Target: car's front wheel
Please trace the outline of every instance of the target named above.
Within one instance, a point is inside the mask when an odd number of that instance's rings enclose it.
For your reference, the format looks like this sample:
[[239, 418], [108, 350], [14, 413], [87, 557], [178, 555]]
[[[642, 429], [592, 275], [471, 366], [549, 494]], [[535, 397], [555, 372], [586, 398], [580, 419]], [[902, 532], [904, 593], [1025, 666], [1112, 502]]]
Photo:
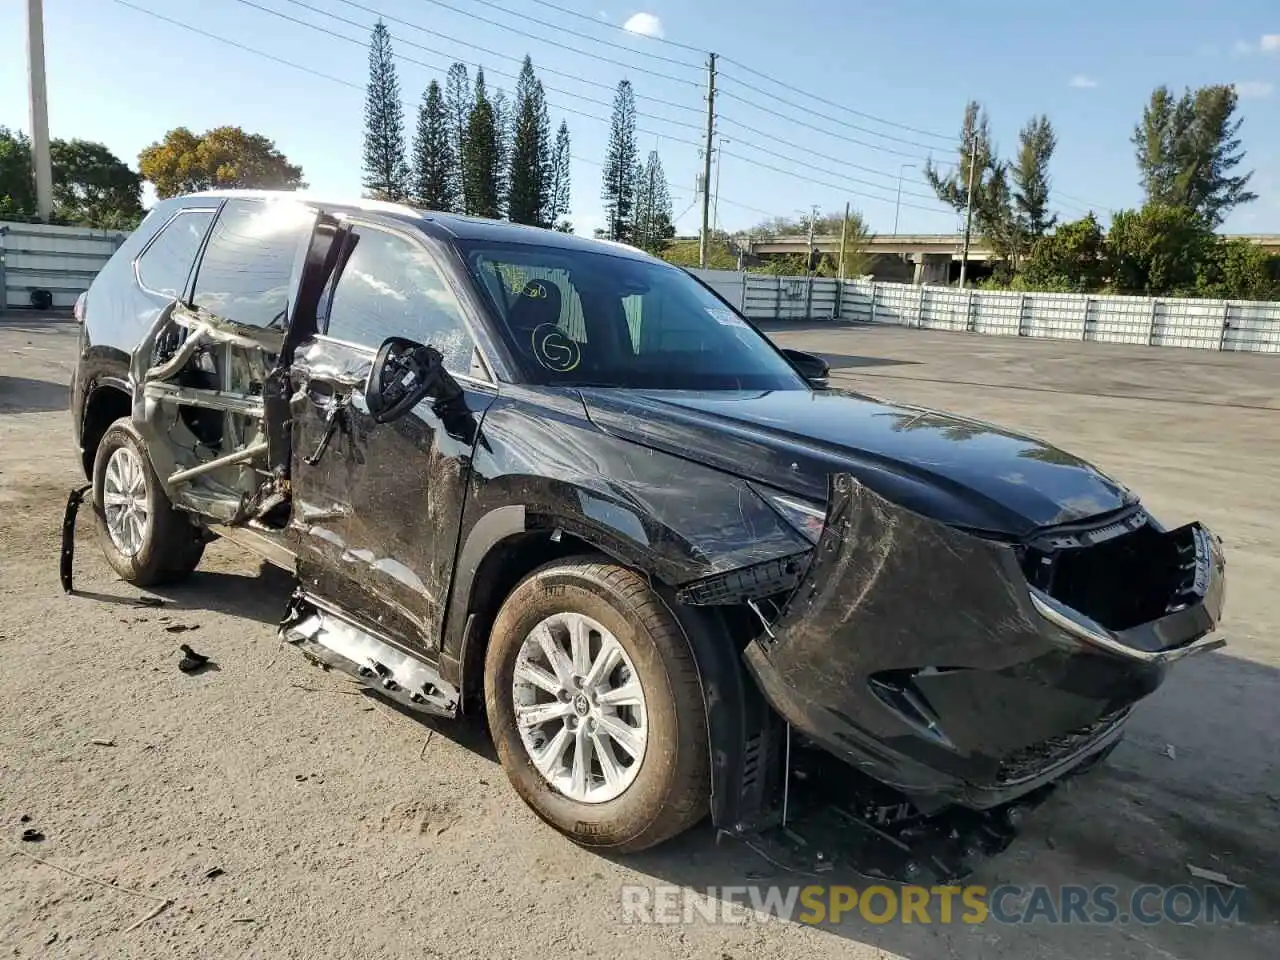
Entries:
[[675, 618], [642, 577], [622, 567], [583, 558], [555, 562], [534, 572], [514, 589], [497, 615], [486, 656], [485, 683], [486, 711], [498, 755], [514, 788], [541, 818], [582, 845], [624, 852], [643, 850], [684, 831], [707, 812], [710, 792], [707, 729], [700, 681], [688, 642]]
[[107, 429], [96, 451], [93, 475], [93, 495], [99, 540], [109, 564], [124, 580], [138, 586], [149, 586], [181, 579], [196, 569], [203, 552], [204, 541], [199, 530], [184, 513], [175, 509], [165, 493], [148, 456], [145, 443], [128, 418], [120, 418]]

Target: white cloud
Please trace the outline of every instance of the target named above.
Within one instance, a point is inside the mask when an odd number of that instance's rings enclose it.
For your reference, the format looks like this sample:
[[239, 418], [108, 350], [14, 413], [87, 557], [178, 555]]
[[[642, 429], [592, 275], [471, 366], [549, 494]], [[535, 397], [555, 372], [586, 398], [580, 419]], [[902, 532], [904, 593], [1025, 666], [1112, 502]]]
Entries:
[[1068, 85], [1073, 88], [1082, 89], [1089, 89], [1098, 87], [1098, 81], [1084, 74], [1076, 74], [1068, 81]]
[[1234, 54], [1239, 55], [1248, 55], [1254, 52], [1254, 45], [1245, 40], [1237, 40], [1234, 44], [1232, 49]]
[[1235, 89], [1239, 97], [1246, 99], [1261, 99], [1269, 97], [1273, 93], [1274, 86], [1270, 81], [1241, 81], [1234, 84]]
[[1280, 33], [1268, 34], [1262, 35], [1259, 41], [1259, 49], [1265, 52], [1280, 52]]
[[624, 24], [624, 29], [633, 33], [649, 37], [664, 38], [664, 29], [661, 21], [656, 15], [644, 12], [640, 12], [631, 16]]

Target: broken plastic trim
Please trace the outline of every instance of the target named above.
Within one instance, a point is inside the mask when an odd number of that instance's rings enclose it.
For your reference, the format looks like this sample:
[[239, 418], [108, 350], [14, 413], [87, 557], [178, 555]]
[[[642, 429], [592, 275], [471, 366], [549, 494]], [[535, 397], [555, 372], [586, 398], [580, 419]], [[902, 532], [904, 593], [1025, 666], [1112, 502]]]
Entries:
[[93, 488], [88, 484], [72, 490], [69, 493], [62, 523], [60, 561], [59, 566], [60, 582], [65, 594], [70, 594], [73, 590], [73, 568], [76, 522], [79, 507], [83, 502], [87, 493]]
[[1029, 587], [1032, 605], [1041, 616], [1062, 630], [1083, 641], [1115, 655], [1149, 663], [1166, 663], [1223, 647], [1227, 643], [1224, 639], [1208, 634], [1184, 646], [1165, 650], [1151, 651], [1140, 649], [1125, 643], [1106, 628], [1034, 587]]

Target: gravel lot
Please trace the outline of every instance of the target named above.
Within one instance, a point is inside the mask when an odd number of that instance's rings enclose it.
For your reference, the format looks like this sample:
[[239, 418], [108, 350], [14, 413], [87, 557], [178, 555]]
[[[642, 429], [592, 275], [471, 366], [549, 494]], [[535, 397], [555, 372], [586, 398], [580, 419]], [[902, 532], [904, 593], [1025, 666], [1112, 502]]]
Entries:
[[[1221, 872], [1249, 888], [1246, 925], [872, 925], [857, 917], [821, 929], [783, 921], [638, 925], [621, 923], [620, 885], [670, 883], [701, 889], [711, 885], [812, 882], [780, 874], [739, 843], [716, 844], [707, 826], [647, 855], [617, 861], [578, 850], [532, 817], [508, 787], [482, 731], [468, 724], [428, 726], [381, 706], [277, 644], [274, 629], [291, 585], [223, 545], [215, 545], [191, 582], [163, 592], [163, 608], [141, 608], [100, 558], [82, 521], [76, 585], [93, 595], [65, 598], [56, 582], [58, 528], [67, 489], [81, 481], [71, 443], [66, 391], [74, 356], [74, 325], [9, 317], [0, 331], [0, 955], [66, 957], [619, 957], [802, 958], [1275, 957], [1280, 953], [1280, 776], [1276, 746], [1280, 651], [1273, 625], [1280, 608], [1280, 531], [1274, 486], [1280, 474], [1280, 359], [880, 329], [789, 327], [779, 341], [829, 355], [836, 383], [890, 398], [937, 406], [1023, 428], [1088, 457], [1142, 492], [1150, 508], [1169, 524], [1203, 518], [1226, 540], [1230, 574], [1226, 650], [1186, 662], [1139, 711], [1127, 740], [1104, 766], [1064, 788], [1031, 817], [1016, 845], [973, 877], [976, 883], [1176, 884], [1188, 881], [1187, 863]], [[191, 678], [176, 671], [177, 645], [184, 641], [215, 658], [220, 669]], [[43, 843], [19, 843], [24, 827], [44, 832]], [[109, 889], [62, 870], [131, 889]], [[173, 905], [139, 925], [166, 898]], [[860, 882], [828, 873], [824, 883]]]

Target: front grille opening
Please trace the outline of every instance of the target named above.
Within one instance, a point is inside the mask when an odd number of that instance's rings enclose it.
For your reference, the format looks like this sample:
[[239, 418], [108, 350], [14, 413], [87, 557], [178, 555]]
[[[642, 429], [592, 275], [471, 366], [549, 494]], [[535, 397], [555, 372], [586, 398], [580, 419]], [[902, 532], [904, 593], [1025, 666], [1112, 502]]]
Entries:
[[[1186, 545], [1180, 544], [1174, 535], [1160, 532], [1148, 523], [1134, 531], [1096, 545], [1061, 550], [1048, 553], [1029, 549], [1025, 560], [1028, 579], [1036, 587], [1107, 628], [1121, 631], [1164, 616], [1187, 576]], [[1189, 558], [1194, 568], [1194, 547]]]

